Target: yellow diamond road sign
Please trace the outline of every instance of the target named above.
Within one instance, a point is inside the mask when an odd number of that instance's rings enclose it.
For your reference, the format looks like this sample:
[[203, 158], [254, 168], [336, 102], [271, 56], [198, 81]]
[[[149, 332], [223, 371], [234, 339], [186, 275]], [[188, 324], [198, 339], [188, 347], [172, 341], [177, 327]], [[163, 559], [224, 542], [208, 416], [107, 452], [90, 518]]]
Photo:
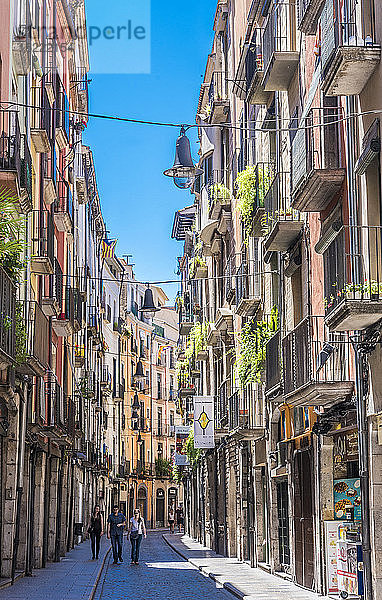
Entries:
[[200, 415], [198, 419], [198, 421], [202, 429], [205, 430], [210, 422], [210, 420], [207, 415], [205, 411], [203, 411]]

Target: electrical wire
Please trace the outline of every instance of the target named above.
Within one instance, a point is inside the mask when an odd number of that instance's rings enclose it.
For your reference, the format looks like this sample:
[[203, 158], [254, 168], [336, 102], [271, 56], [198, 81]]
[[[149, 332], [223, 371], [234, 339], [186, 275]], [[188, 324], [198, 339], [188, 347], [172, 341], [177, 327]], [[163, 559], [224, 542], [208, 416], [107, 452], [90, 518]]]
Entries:
[[[215, 128], [215, 127], [240, 130], [247, 129], [251, 132], [257, 132], [264, 133], [264, 129], [248, 126], [244, 128], [242, 124], [229, 123], [209, 124], [198, 124], [176, 123], [153, 121], [138, 119], [95, 113], [87, 113], [71, 110], [56, 108], [54, 110], [71, 115], [76, 115], [82, 117], [131, 123], [134, 124], [143, 124], [153, 126], [157, 126], [181, 128], [183, 127], [188, 129], [197, 128]], [[303, 126], [299, 125], [295, 127], [277, 127], [271, 130], [277, 132], [290, 132], [302, 130], [310, 130], [316, 128], [326, 127], [363, 116], [375, 114], [382, 114], [382, 108], [380, 109], [372, 109], [349, 114], [339, 118], [325, 122], [321, 122]], [[30, 108], [36, 110], [46, 110], [43, 107], [21, 103], [11, 102], [3, 103], [5, 105], [26, 108]], [[278, 121], [290, 123], [291, 119], [289, 118], [278, 117]], [[276, 119], [265, 119], [262, 123], [274, 123]], [[321, 108], [317, 106], [317, 111]]]

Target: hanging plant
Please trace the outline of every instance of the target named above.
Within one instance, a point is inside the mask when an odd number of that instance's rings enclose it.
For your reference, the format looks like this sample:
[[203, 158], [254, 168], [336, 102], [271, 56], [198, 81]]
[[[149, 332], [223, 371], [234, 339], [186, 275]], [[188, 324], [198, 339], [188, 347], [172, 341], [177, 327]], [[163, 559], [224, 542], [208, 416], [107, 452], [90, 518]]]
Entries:
[[213, 203], [218, 202], [222, 204], [228, 204], [231, 200], [232, 196], [230, 190], [226, 186], [221, 183], [215, 183], [209, 187], [209, 192], [210, 208]]
[[270, 186], [271, 180], [271, 171], [269, 167], [258, 166], [247, 166], [243, 171], [239, 173], [236, 179], [237, 195], [237, 202], [236, 209], [240, 214], [246, 233], [246, 242], [248, 238], [252, 233], [254, 211], [258, 207], [263, 207], [265, 196]]
[[194, 278], [196, 274], [197, 269], [200, 267], [206, 268], [207, 266], [206, 261], [202, 258], [198, 256], [194, 256], [190, 261], [189, 266], [189, 274], [190, 278]]
[[27, 331], [24, 316], [23, 305], [21, 302], [16, 304], [15, 315], [15, 364], [20, 365], [27, 361], [28, 354], [27, 349]]
[[263, 372], [265, 368], [266, 354], [266, 343], [274, 334], [278, 328], [278, 310], [276, 306], [271, 310], [271, 315], [269, 320], [256, 321], [252, 320], [248, 321], [243, 327], [240, 333], [240, 355], [236, 365], [239, 379], [241, 386], [244, 387], [251, 383], [260, 383]]
[[194, 443], [194, 432], [191, 428], [188, 438], [184, 441], [184, 449], [188, 458], [188, 460], [192, 468], [196, 467], [200, 459], [202, 452], [200, 449], [196, 449]]

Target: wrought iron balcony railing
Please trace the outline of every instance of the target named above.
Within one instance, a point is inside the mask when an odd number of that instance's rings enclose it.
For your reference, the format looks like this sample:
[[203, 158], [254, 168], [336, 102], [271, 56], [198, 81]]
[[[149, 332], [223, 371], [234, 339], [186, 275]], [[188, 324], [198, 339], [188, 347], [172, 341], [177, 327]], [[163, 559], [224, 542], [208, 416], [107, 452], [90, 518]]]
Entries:
[[279, 172], [275, 176], [264, 199], [265, 216], [264, 217], [264, 234], [267, 233], [267, 237], [265, 241], [265, 247], [267, 251], [287, 251], [296, 240], [301, 232], [303, 224], [302, 218], [298, 210], [291, 207], [291, 180], [289, 172]]
[[15, 341], [16, 319], [16, 286], [1, 266], [0, 268], [0, 361], [3, 367], [12, 365], [14, 363], [16, 350]]
[[334, 240], [324, 252], [324, 300], [326, 312], [326, 321], [331, 330], [340, 331], [360, 330], [368, 327], [378, 321], [382, 315], [382, 266], [381, 262], [382, 226], [342, 226]]
[[56, 74], [55, 81], [55, 108], [54, 106], [55, 114], [55, 125], [56, 139], [60, 147], [63, 148], [69, 143], [70, 135], [70, 128], [69, 101], [64, 87], [58, 74]]
[[263, 39], [264, 75], [264, 87], [266, 91], [287, 90], [295, 73], [299, 60], [299, 54], [296, 50], [296, 23], [295, 6], [294, 2], [282, 2], [274, 5], [270, 13], [264, 30]]
[[51, 275], [54, 271], [54, 227], [53, 220], [49, 211], [45, 210], [41, 211], [32, 211], [31, 232], [31, 270], [35, 273], [45, 275]]
[[33, 108], [31, 110], [31, 138], [37, 153], [46, 153], [51, 150], [52, 138], [52, 109], [44, 82], [40, 87], [32, 87], [31, 92], [31, 104]]
[[[342, 127], [340, 122], [342, 117], [342, 109], [335, 107], [313, 108], [300, 123], [301, 129], [292, 132], [291, 159], [292, 208], [304, 211], [320, 212], [325, 209], [333, 198], [339, 191], [343, 184], [345, 176], [344, 159], [341, 149], [342, 143], [341, 133]], [[297, 120], [291, 123], [292, 130], [297, 128]]]
[[54, 205], [54, 218], [57, 229], [61, 232], [71, 233], [73, 226], [73, 207], [72, 194], [69, 183], [63, 179], [61, 177], [58, 182], [58, 197]]
[[43, 312], [39, 304], [34, 301], [17, 301], [17, 312], [20, 332], [18, 336], [18, 361], [17, 370], [22, 373], [43, 376], [48, 368], [49, 360], [49, 321]]
[[285, 401], [292, 406], [326, 406], [335, 404], [347, 398], [352, 394], [354, 386], [351, 368], [351, 346], [349, 336], [343, 333], [330, 333], [325, 324], [323, 316], [312, 316], [304, 318], [297, 327], [283, 338], [282, 345], [283, 392]]

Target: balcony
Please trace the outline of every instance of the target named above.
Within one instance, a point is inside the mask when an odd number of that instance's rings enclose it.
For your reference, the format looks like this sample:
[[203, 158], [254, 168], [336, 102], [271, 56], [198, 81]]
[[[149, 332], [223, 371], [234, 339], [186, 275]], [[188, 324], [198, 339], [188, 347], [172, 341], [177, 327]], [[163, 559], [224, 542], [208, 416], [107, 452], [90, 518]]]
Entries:
[[54, 260], [54, 274], [49, 276], [49, 282], [46, 283], [46, 288], [44, 296], [41, 302], [42, 309], [47, 317], [57, 317], [61, 309], [63, 300], [63, 273], [60, 265], [56, 257]]
[[323, 78], [322, 83], [323, 92], [328, 96], [357, 95], [361, 93], [381, 60], [381, 46], [375, 43], [375, 33], [370, 15], [365, 14], [362, 18], [365, 35], [355, 22], [339, 22], [334, 14], [333, 5], [330, 5], [328, 9], [323, 12], [322, 19], [322, 27], [321, 57]]
[[55, 152], [53, 151], [45, 155], [43, 159], [43, 174], [44, 196], [45, 205], [49, 206], [57, 200], [56, 177], [56, 159]]
[[326, 209], [329, 204], [340, 191], [344, 183], [345, 177], [345, 171], [341, 149], [340, 125], [338, 121], [342, 115], [341, 108], [315, 108], [309, 112], [306, 118], [301, 121], [300, 125], [309, 129], [300, 129], [295, 133], [291, 148], [292, 179], [292, 207], [297, 210], [311, 212], [320, 212]]
[[31, 129], [30, 134], [36, 153], [48, 153], [51, 149], [52, 113], [51, 107], [45, 85], [41, 87], [32, 87], [31, 94], [31, 104], [33, 107], [31, 110]]
[[192, 308], [190, 299], [188, 294], [183, 295], [183, 303], [179, 309], [179, 336], [185, 336], [189, 335], [189, 334], [192, 329], [194, 325], [194, 320]]
[[229, 413], [229, 433], [230, 437], [240, 440], [247, 441], [254, 441], [264, 436], [265, 429], [262, 423], [262, 414], [260, 410], [262, 403], [261, 392], [257, 395], [254, 389], [251, 387], [244, 389], [242, 395], [237, 391], [228, 398]]
[[239, 267], [236, 274], [236, 314], [243, 317], [247, 317], [255, 315], [261, 305], [261, 276], [253, 273], [250, 274], [250, 269], [248, 264], [244, 262]]
[[3, 370], [14, 363], [16, 350], [15, 343], [16, 319], [16, 286], [0, 265], [0, 288], [1, 308], [0, 331], [0, 369]]
[[284, 401], [293, 407], [304, 406], [313, 406], [328, 407], [342, 401], [350, 396], [354, 389], [350, 368], [351, 360], [350, 340], [346, 334], [330, 334], [324, 322], [324, 317], [306, 317], [294, 330], [283, 338], [282, 343], [283, 371], [283, 385]]
[[114, 401], [118, 401], [123, 402], [124, 398], [125, 390], [125, 384], [123, 383], [118, 383], [115, 385], [115, 389], [113, 391], [113, 397]]
[[291, 208], [291, 197], [290, 192], [291, 186], [290, 173], [286, 172], [280, 172], [274, 178], [264, 199], [265, 215], [264, 221], [265, 231], [269, 231], [264, 243], [265, 250], [269, 252], [286, 252], [296, 241], [300, 235], [303, 227], [303, 222], [300, 213], [295, 209]]
[[265, 389], [266, 398], [274, 399], [279, 398], [282, 390], [281, 365], [281, 334], [279, 330], [268, 340], [266, 347], [266, 366]]
[[58, 183], [58, 197], [54, 205], [54, 221], [57, 229], [63, 233], [73, 233], [73, 201], [69, 183], [63, 179], [60, 179]]
[[207, 346], [212, 347], [217, 347], [220, 343], [220, 336], [219, 332], [216, 327], [214, 323], [209, 323], [207, 333]]
[[89, 175], [86, 158], [83, 154], [80, 154], [78, 158], [78, 171], [76, 175], [76, 185], [77, 199], [79, 204], [86, 204], [89, 199], [88, 195], [89, 183]]
[[263, 36], [264, 74], [263, 85], [266, 92], [276, 91], [287, 91], [296, 72], [299, 62], [299, 53], [296, 49], [295, 12], [295, 4], [286, 2], [276, 5], [269, 15]]
[[245, 68], [246, 78], [246, 88], [247, 92], [246, 99], [249, 104], [258, 105], [263, 105], [268, 103], [271, 93], [265, 90], [263, 85], [264, 73], [264, 65], [262, 47], [262, 37], [263, 33], [261, 29], [257, 29], [247, 52]]
[[319, 19], [321, 15], [325, 0], [298, 0], [298, 29], [308, 35], [315, 35], [317, 30]]
[[102, 369], [100, 385], [103, 392], [103, 393], [107, 394], [111, 394], [112, 390], [112, 379], [111, 374], [108, 367], [107, 366]]
[[100, 330], [100, 314], [98, 308], [95, 306], [89, 306], [88, 311], [88, 330], [89, 334], [95, 337], [99, 336]]
[[228, 170], [214, 170], [206, 186], [206, 190], [208, 195], [209, 209], [209, 218], [212, 220], [219, 220], [222, 210], [230, 211], [232, 197], [230, 179], [230, 174]]
[[236, 292], [236, 288], [235, 284], [236, 280], [235, 278], [236, 272], [236, 257], [234, 253], [233, 255], [228, 258], [224, 270], [223, 287], [224, 297], [226, 301], [230, 304], [235, 304]]
[[229, 418], [228, 414], [229, 406], [228, 399], [229, 391], [229, 381], [227, 380], [220, 385], [218, 392], [218, 395], [216, 408], [215, 425], [215, 437], [219, 438], [227, 434], [228, 430]]
[[31, 18], [30, 10], [28, 2], [23, 2], [19, 4], [19, 9], [17, 12], [17, 16], [18, 22], [13, 31], [12, 48], [13, 67], [14, 67], [16, 75], [24, 76], [30, 73], [32, 61]]
[[78, 368], [82, 368], [85, 364], [86, 355], [85, 354], [86, 351], [85, 346], [76, 344], [74, 349], [75, 355], [75, 367]]
[[347, 226], [342, 228], [337, 237], [324, 254], [324, 264], [325, 274], [324, 281], [326, 316], [325, 321], [330, 330], [338, 332], [364, 330], [382, 319], [382, 283], [381, 260], [382, 226]]
[[213, 72], [208, 94], [207, 116], [210, 123], [215, 124], [224, 123], [228, 121], [229, 113], [228, 86], [227, 75], [223, 72], [218, 72]]
[[17, 371], [24, 374], [31, 375], [43, 376], [48, 368], [49, 360], [49, 322], [38, 303], [33, 301], [17, 301], [17, 308], [19, 333], [17, 334], [18, 342]]
[[217, 331], [223, 334], [233, 335], [233, 314], [231, 310], [223, 307], [217, 309], [215, 320], [215, 326]]
[[18, 189], [21, 171], [21, 137], [17, 112], [13, 111], [1, 110], [0, 113], [1, 141], [0, 164], [0, 182], [1, 186], [11, 191], [12, 195], [18, 194]]
[[43, 211], [32, 211], [31, 233], [32, 237], [31, 242], [31, 272], [42, 275], [52, 275], [54, 271], [54, 227], [52, 218], [49, 212], [45, 210]]
[[67, 443], [67, 433], [73, 438], [75, 430], [75, 405], [72, 399], [66, 395], [54, 376], [55, 375], [47, 375], [45, 378], [45, 403], [46, 417], [44, 420], [44, 434], [56, 443]]
[[70, 131], [69, 124], [70, 120], [69, 109], [69, 104], [66, 92], [58, 74], [56, 74], [55, 85], [55, 98], [56, 98], [54, 111], [55, 113], [55, 126], [56, 140], [58, 145], [61, 150], [65, 148], [69, 143]]
[[63, 311], [57, 316], [59, 317], [53, 319], [52, 323], [53, 329], [58, 337], [67, 337], [73, 334], [78, 328], [78, 324], [77, 320], [79, 317], [78, 312], [78, 305], [77, 290], [69, 286], [65, 288], [64, 302], [65, 304]]
[[257, 163], [253, 175], [252, 191], [253, 197], [252, 235], [258, 237], [262, 237], [264, 233], [264, 221], [265, 215], [264, 200], [269, 190], [270, 185], [274, 178], [275, 174], [275, 165], [272, 163]]

